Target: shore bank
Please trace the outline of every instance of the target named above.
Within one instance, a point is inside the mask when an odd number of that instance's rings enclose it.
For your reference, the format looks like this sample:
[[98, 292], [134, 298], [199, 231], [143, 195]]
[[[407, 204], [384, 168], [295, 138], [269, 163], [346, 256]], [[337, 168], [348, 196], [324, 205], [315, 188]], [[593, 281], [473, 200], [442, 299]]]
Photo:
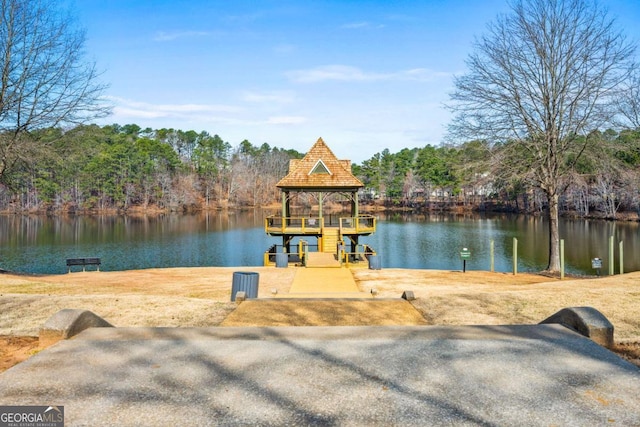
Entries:
[[[117, 327], [152, 326], [181, 327], [218, 326], [237, 305], [229, 300], [233, 271], [251, 271], [259, 273], [259, 298], [272, 298], [273, 289], [281, 296], [289, 291], [296, 268], [245, 267], [200, 267], [196, 268], [171, 268], [108, 272], [92, 272], [39, 276], [0, 274], [0, 336], [11, 337], [37, 336], [39, 327], [52, 315], [63, 308], [76, 308], [90, 310]], [[603, 313], [615, 326], [615, 339], [618, 344], [628, 346], [640, 342], [640, 318], [636, 315], [640, 303], [640, 272], [596, 278], [570, 279], [561, 280], [531, 273], [516, 274], [479, 271], [460, 271], [389, 269], [376, 270], [354, 269], [352, 273], [361, 291], [367, 292], [374, 287], [378, 298], [399, 298], [405, 290], [413, 291], [417, 299], [412, 303], [430, 325], [489, 325], [536, 324], [563, 308], [575, 306], [591, 306]]]

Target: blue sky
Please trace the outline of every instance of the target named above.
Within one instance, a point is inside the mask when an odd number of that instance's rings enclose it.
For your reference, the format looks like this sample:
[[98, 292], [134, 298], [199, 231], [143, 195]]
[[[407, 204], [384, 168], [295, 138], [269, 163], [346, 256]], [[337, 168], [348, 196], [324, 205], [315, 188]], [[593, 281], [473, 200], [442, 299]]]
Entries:
[[[506, 0], [390, 1], [215, 0], [74, 0], [73, 9], [87, 33], [87, 58], [96, 62], [103, 73], [102, 80], [110, 86], [106, 93], [114, 107], [114, 114], [100, 123], [134, 123], [144, 127], [205, 131], [216, 134], [236, 147], [242, 140], [305, 152], [321, 136], [338, 157], [359, 163], [388, 147], [390, 151], [441, 144], [450, 116], [442, 107], [452, 89], [452, 75], [465, 72], [465, 63], [475, 36], [482, 35], [488, 22], [509, 9]], [[612, 0], [603, 2], [631, 40], [640, 40], [640, 2], [636, 0]]]

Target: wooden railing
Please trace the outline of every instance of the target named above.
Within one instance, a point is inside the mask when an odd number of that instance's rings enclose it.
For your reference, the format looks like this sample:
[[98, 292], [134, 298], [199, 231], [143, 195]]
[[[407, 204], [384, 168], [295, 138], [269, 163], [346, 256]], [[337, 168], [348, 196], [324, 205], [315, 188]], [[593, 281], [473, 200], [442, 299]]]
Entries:
[[[286, 249], [282, 245], [278, 245], [274, 244], [268, 250], [264, 252], [263, 259], [263, 266], [276, 266], [276, 257], [286, 253]], [[298, 249], [286, 255], [289, 263], [295, 263], [302, 264], [304, 261], [304, 255], [310, 251], [308, 250], [317, 250], [317, 245], [309, 245], [304, 241], [305, 246], [304, 247], [305, 252], [301, 254]]]
[[[267, 233], [290, 234], [316, 234], [321, 233], [325, 226], [325, 218], [319, 217], [292, 217], [270, 216], [265, 219], [265, 230]], [[374, 216], [368, 215], [362, 215], [355, 217], [340, 217], [337, 225], [343, 234], [362, 234], [375, 232], [376, 228], [376, 220]]]
[[344, 217], [340, 218], [340, 226], [341, 234], [354, 234], [371, 233], [375, 232], [376, 228], [376, 217], [369, 215], [362, 215], [357, 217]]
[[345, 247], [343, 243], [341, 252], [337, 255], [342, 265], [346, 265], [348, 268], [351, 264], [355, 264], [367, 261], [370, 255], [376, 255], [375, 250], [370, 246], [366, 244], [356, 246], [356, 252], [348, 252], [344, 249]]
[[268, 233], [285, 233], [298, 232], [312, 234], [319, 233], [324, 226], [323, 218], [317, 217], [291, 217], [272, 216], [265, 218], [265, 231]]

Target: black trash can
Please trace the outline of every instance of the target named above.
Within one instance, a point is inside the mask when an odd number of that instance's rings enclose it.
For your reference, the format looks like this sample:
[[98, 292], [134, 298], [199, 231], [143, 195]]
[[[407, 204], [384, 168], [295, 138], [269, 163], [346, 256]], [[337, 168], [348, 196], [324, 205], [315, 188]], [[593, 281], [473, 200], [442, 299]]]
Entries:
[[279, 268], [287, 268], [288, 266], [288, 253], [276, 253], [276, 267]]
[[232, 284], [231, 301], [235, 301], [237, 292], [244, 291], [247, 298], [257, 298], [258, 294], [259, 278], [259, 274], [256, 272], [234, 272], [233, 277]]
[[369, 269], [375, 270], [379, 270], [382, 268], [381, 265], [381, 259], [379, 256], [375, 255], [371, 255], [368, 257], [369, 263]]

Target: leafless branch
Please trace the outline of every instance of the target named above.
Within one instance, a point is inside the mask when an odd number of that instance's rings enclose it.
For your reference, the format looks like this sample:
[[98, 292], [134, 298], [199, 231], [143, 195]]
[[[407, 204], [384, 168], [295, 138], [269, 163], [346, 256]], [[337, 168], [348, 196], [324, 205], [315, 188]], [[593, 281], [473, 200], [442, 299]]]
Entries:
[[94, 63], [84, 61], [85, 32], [77, 27], [75, 20], [71, 16], [55, 9], [55, 3], [42, 0], [1, 0], [0, 5], [0, 132], [0, 181], [11, 166], [25, 157], [23, 143], [29, 139], [21, 136], [34, 130], [82, 123], [108, 114], [109, 109], [100, 99], [105, 87], [99, 80], [99, 73]]

